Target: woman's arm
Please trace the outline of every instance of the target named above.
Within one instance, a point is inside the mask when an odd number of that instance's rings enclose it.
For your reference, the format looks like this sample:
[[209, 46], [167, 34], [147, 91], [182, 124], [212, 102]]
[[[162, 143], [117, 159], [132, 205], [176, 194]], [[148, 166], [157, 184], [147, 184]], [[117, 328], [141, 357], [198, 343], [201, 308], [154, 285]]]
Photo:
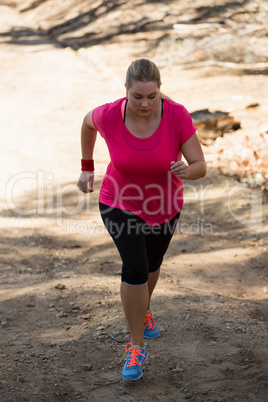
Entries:
[[[93, 153], [97, 135], [97, 131], [93, 123], [92, 119], [92, 115], [93, 109], [85, 117], [82, 124], [81, 131], [81, 145], [82, 159], [87, 160], [93, 160]], [[93, 192], [94, 175], [94, 171], [82, 171], [79, 179], [77, 185], [82, 192], [87, 193]]]
[[204, 177], [206, 174], [207, 169], [205, 160], [203, 152], [198, 138], [196, 133], [191, 136], [191, 138], [182, 145], [181, 150], [183, 155], [188, 163], [188, 166], [182, 161], [175, 162], [171, 162], [171, 171], [176, 174], [179, 178], [189, 180], [195, 180]]
[[93, 159], [93, 153], [97, 135], [97, 131], [94, 125], [92, 120], [92, 116], [93, 110], [91, 110], [84, 118], [81, 129], [81, 143], [82, 159], [89, 160]]

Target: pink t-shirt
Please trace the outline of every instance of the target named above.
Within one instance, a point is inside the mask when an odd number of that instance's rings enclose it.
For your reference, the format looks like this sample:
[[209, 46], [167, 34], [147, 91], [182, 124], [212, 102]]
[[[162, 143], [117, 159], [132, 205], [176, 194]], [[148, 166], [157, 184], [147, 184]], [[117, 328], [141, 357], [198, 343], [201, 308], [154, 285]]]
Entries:
[[93, 111], [92, 118], [94, 125], [106, 142], [110, 155], [111, 161], [108, 166], [101, 187], [99, 201], [109, 206], [130, 211], [141, 217], [144, 221], [153, 226], [169, 221], [180, 211], [183, 205], [183, 181], [170, 171], [171, 161], [181, 160], [181, 147], [197, 130], [193, 123], [190, 115], [184, 106], [168, 99], [164, 99], [162, 119], [157, 129], [149, 138], [137, 138], [127, 128], [123, 120], [126, 97], [98, 107]]

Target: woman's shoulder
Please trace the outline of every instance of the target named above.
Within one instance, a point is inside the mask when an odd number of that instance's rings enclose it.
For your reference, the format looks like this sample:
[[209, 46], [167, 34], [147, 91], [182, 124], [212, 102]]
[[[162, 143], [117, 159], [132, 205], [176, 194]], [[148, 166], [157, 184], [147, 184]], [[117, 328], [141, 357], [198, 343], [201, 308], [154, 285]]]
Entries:
[[103, 132], [106, 131], [107, 127], [112, 126], [110, 125], [118, 124], [121, 120], [119, 117], [122, 112], [125, 103], [124, 100], [126, 98], [121, 98], [112, 102], [106, 103], [99, 106], [92, 110], [92, 118], [94, 126], [98, 129], [99, 132]]
[[180, 121], [183, 117], [189, 115], [189, 113], [185, 106], [181, 104], [170, 99], [164, 99], [164, 108], [166, 108], [166, 112], [168, 117], [168, 119], [175, 119], [176, 121]]
[[95, 108], [94, 110], [101, 110], [105, 113], [112, 113], [118, 111], [116, 110], [120, 110], [123, 103], [126, 98], [120, 98], [114, 101], [103, 104]]
[[168, 108], [176, 110], [181, 110], [185, 109], [184, 105], [181, 104], [169, 98], [165, 98], [164, 96], [163, 100], [164, 98], [164, 104], [167, 105]]

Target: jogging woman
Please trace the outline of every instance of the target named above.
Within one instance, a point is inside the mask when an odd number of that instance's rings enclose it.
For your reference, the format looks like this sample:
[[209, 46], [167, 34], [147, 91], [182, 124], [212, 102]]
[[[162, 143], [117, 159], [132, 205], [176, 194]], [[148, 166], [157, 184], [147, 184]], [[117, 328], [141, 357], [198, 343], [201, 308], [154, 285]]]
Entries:
[[[99, 201], [100, 212], [105, 226], [113, 239], [122, 259], [121, 299], [131, 336], [130, 341], [126, 348], [127, 357], [122, 374], [124, 380], [134, 380], [143, 376], [142, 365], [148, 355], [143, 339], [159, 337], [160, 333], [155, 324], [150, 306], [152, 294], [159, 277], [160, 267], [177, 224], [183, 204], [183, 180], [196, 180], [206, 175], [206, 165], [203, 153], [190, 115], [184, 106], [169, 99], [163, 99], [160, 92], [161, 82], [159, 69], [151, 60], [139, 59], [130, 64], [126, 74], [126, 96], [111, 103], [107, 103], [92, 110], [85, 116], [81, 129], [82, 165], [82, 172], [78, 182], [79, 189], [85, 193], [93, 192], [94, 170], [93, 154], [97, 131], [105, 139], [111, 159], [101, 186]], [[182, 154], [187, 162], [182, 162]]]

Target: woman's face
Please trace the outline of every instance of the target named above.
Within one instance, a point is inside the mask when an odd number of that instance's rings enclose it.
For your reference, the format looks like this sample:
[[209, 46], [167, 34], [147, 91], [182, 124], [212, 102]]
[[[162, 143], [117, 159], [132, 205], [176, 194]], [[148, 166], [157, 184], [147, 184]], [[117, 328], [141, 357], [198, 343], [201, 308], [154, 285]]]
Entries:
[[130, 107], [134, 113], [141, 117], [150, 117], [157, 109], [159, 103], [160, 95], [160, 90], [158, 87], [156, 82], [152, 81], [145, 82], [139, 81], [134, 81], [131, 87], [127, 91], [128, 102]]

